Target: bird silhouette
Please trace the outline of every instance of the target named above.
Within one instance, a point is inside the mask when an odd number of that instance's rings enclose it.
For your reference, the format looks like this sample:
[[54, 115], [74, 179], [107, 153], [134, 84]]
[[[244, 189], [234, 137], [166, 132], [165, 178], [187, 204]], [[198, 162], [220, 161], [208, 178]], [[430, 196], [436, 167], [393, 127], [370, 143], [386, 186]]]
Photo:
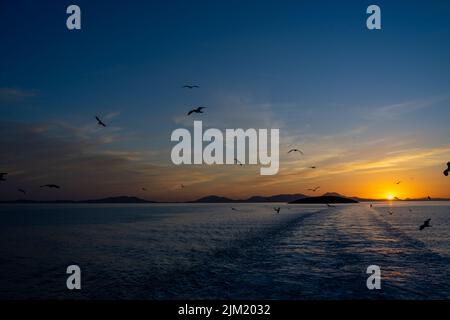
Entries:
[[276, 211], [278, 213], [280, 213], [281, 208], [279, 207], [277, 208], [273, 208], [275, 212]]
[[446, 176], [448, 176], [450, 171], [450, 162], [447, 163], [448, 168], [445, 170], [444, 170], [443, 174]]
[[288, 154], [292, 152], [297, 152], [301, 154], [301, 155], [305, 155], [304, 154], [301, 150], [294, 148], [292, 150], [291, 148], [288, 152]]
[[47, 185], [42, 185], [39, 187], [44, 188], [44, 187], [51, 188], [60, 189], [60, 186], [55, 184], [45, 184]]
[[311, 166], [308, 168], [312, 169], [316, 169], [316, 166]]
[[101, 126], [106, 127], [106, 124], [100, 120], [101, 119], [97, 116], [94, 118], [97, 120], [97, 124]]
[[309, 188], [308, 191], [312, 191], [315, 192], [321, 187], [319, 186], [318, 186], [314, 188]]
[[327, 205], [326, 203], [327, 207], [335, 208], [336, 206], [328, 204]]
[[239, 210], [233, 207], [231, 207], [231, 210], [234, 211], [239, 211]]
[[185, 85], [181, 88], [183, 88], [191, 89], [198, 88], [200, 87], [197, 85]]
[[395, 183], [397, 184], [398, 185], [403, 181], [399, 181]]
[[188, 116], [192, 114], [193, 113], [203, 113], [203, 111], [201, 111], [207, 107], [199, 107], [194, 109], [193, 109], [188, 112], [187, 114]]
[[391, 216], [393, 213], [392, 211], [388, 210], [388, 212]]
[[16, 191], [23, 193], [25, 195], [26, 195], [26, 191], [23, 189], [19, 189]]
[[0, 181], [6, 181], [5, 176], [9, 173], [0, 173]]
[[242, 162], [241, 162], [236, 158], [235, 157], [234, 162], [236, 164], [240, 164], [238, 165], [243, 166]]
[[425, 220], [423, 224], [419, 227], [420, 232], [421, 231], [426, 228], [429, 227], [431, 227], [430, 223], [431, 219], [432, 218]]
[[430, 196], [427, 197], [428, 200], [432, 200]]

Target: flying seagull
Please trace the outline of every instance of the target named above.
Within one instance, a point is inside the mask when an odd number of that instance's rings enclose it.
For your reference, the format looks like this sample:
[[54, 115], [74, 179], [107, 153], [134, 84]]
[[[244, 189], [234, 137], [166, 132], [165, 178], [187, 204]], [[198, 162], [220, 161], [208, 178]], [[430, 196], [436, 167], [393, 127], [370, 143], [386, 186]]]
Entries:
[[23, 193], [25, 195], [26, 195], [26, 191], [23, 189], [19, 189], [16, 191]]
[[448, 162], [447, 164], [448, 168], [442, 173], [446, 176], [448, 176], [450, 171], [450, 162]]
[[274, 212], [275, 211], [278, 213], [280, 213], [280, 209], [281, 209], [279, 206], [278, 208], [274, 208]]
[[6, 181], [5, 176], [9, 173], [0, 173], [0, 181]]
[[198, 88], [200, 87], [197, 85], [185, 85], [181, 88], [183, 88], [191, 89]]
[[203, 113], [203, 111], [201, 111], [207, 107], [198, 107], [198, 108], [190, 110], [187, 114], [188, 116], [192, 114], [193, 113]]
[[321, 187], [319, 186], [318, 186], [314, 188], [309, 188], [308, 191], [312, 191], [315, 192]]
[[231, 207], [231, 210], [234, 211], [240, 211], [236, 209], [237, 208]]
[[288, 152], [288, 154], [292, 152], [297, 152], [301, 154], [301, 155], [305, 155], [304, 154], [301, 150], [294, 148], [295, 149], [290, 149]]
[[430, 196], [427, 197], [428, 200], [432, 200]]
[[328, 204], [326, 204], [328, 208], [329, 207], [335, 208], [336, 206]]
[[398, 185], [403, 181], [399, 181], [395, 183], [397, 184]]
[[235, 157], [234, 162], [236, 164], [240, 164], [238, 165], [243, 166], [243, 164], [236, 158]]
[[311, 166], [308, 168], [312, 169], [316, 169], [316, 166]]
[[106, 124], [100, 120], [98, 116], [94, 117], [96, 118], [98, 125], [105, 127], [106, 127]]
[[423, 224], [419, 227], [420, 232], [421, 231], [426, 228], [429, 227], [431, 227], [430, 223], [431, 219], [432, 218], [425, 220]]
[[392, 211], [388, 210], [388, 212], [391, 216], [393, 213]]
[[51, 184], [45, 184], [47, 185], [42, 185], [40, 186], [41, 188], [46, 187], [51, 188], [60, 189], [60, 186], [59, 185]]

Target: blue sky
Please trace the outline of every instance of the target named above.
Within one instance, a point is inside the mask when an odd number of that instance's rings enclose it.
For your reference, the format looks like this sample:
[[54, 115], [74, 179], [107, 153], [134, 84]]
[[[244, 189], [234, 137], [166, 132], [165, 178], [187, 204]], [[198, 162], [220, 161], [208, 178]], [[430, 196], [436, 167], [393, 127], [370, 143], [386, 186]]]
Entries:
[[[325, 154], [334, 155], [329, 146], [340, 150], [334, 161], [348, 162], [349, 158], [377, 162], [382, 155], [372, 155], [362, 147], [351, 147], [351, 142], [384, 142], [378, 148], [384, 155], [404, 150], [438, 150], [446, 156], [450, 133], [448, 122], [450, 114], [450, 3], [446, 1], [233, 1], [41, 1], [33, 3], [26, 1], [3, 1], [0, 5], [0, 120], [19, 131], [28, 126], [40, 134], [45, 133], [41, 143], [48, 147], [55, 138], [69, 141], [93, 157], [119, 156], [121, 161], [140, 161], [130, 165], [139, 177], [147, 175], [156, 188], [170, 192], [170, 187], [160, 180], [175, 171], [170, 168], [170, 133], [174, 128], [190, 125], [184, 114], [193, 106], [208, 106], [208, 113], [202, 117], [206, 125], [225, 128], [246, 127], [280, 127], [283, 146], [297, 143], [311, 150], [312, 159], [302, 161], [322, 161]], [[187, 197], [199, 195], [206, 191], [208, 182], [218, 186], [217, 192], [226, 194], [227, 186], [237, 180], [236, 173], [220, 168], [213, 172], [209, 169], [196, 168], [179, 172], [170, 179], [170, 185], [177, 185], [179, 175], [198, 182]], [[2, 165], [12, 172], [10, 179], [18, 185], [36, 173], [14, 161], [14, 149]], [[370, 31], [365, 27], [367, 6], [376, 3], [382, 9], [382, 31]], [[78, 4], [82, 12], [82, 31], [68, 31], [65, 26], [67, 5]], [[305, 172], [305, 183], [296, 181], [288, 191], [297, 192], [318, 177]], [[60, 196], [98, 196], [96, 192], [77, 192], [80, 182], [73, 182], [71, 192]], [[100, 132], [92, 119], [96, 115], [106, 118], [111, 128]], [[65, 180], [62, 172], [53, 177], [44, 166], [39, 172], [43, 180], [54, 178]], [[184, 83], [200, 84], [200, 90], [181, 90]], [[305, 165], [287, 159], [284, 168], [297, 168]], [[251, 192], [278, 193], [262, 187]], [[252, 176], [256, 170], [247, 173], [248, 183], [254, 184]], [[88, 159], [73, 159], [90, 167]], [[151, 172], [135, 169], [152, 165]], [[19, 141], [19, 133], [8, 141]], [[233, 195], [245, 195], [244, 189]], [[149, 196], [164, 197], [160, 192]], [[121, 193], [118, 187], [110, 192]], [[148, 183], [140, 180], [129, 183]]]

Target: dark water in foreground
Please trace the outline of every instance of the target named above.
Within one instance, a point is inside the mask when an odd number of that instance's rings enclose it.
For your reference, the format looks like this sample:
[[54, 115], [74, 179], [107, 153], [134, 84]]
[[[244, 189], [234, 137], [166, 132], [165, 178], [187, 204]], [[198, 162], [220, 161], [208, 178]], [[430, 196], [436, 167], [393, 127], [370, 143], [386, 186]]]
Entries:
[[[367, 204], [349, 205], [326, 208], [320, 205], [283, 205], [279, 216], [274, 212], [271, 204], [234, 204], [239, 211], [232, 211], [228, 205], [0, 205], [0, 299], [40, 298], [125, 299], [384, 299], [450, 299], [450, 203], [418, 202], [397, 204], [389, 208], [389, 204], [379, 204], [371, 210]], [[78, 264], [82, 270], [82, 291], [70, 291], [66, 289], [66, 267], [72, 264]], [[374, 264], [380, 266], [382, 271], [382, 289], [370, 291], [366, 286], [366, 267]], [[420, 232], [418, 227], [426, 218], [432, 218], [432, 227]], [[394, 211], [392, 216], [387, 213], [388, 209]]]

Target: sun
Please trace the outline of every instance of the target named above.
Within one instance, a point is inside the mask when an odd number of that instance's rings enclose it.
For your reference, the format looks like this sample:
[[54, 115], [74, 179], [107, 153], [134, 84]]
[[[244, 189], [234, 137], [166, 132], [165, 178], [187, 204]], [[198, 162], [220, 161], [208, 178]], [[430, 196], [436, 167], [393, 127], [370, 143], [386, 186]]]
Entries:
[[393, 200], [394, 198], [394, 196], [390, 194], [387, 196], [388, 201], [389, 200]]

